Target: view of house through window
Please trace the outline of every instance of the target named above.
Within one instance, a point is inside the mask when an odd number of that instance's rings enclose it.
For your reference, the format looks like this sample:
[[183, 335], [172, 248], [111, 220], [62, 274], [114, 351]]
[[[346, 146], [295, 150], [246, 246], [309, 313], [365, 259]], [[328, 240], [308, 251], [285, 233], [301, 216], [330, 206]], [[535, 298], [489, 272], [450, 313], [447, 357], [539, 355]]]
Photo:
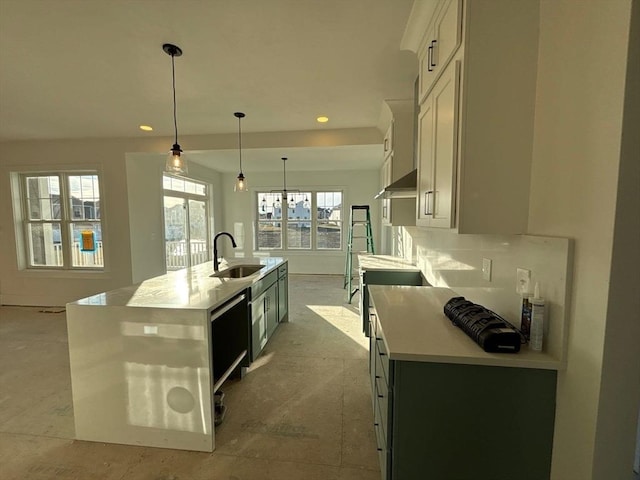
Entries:
[[287, 192], [287, 199], [279, 192], [257, 192], [257, 211], [256, 246], [258, 250], [340, 250], [342, 243], [342, 192], [338, 191], [330, 192]]
[[104, 267], [99, 180], [98, 174], [94, 172], [78, 173], [71, 173], [22, 174], [22, 188], [25, 248], [28, 268], [84, 269]]
[[167, 270], [176, 270], [200, 264], [209, 260], [209, 240], [208, 203], [207, 188], [205, 184], [179, 177], [164, 175], [163, 179], [164, 197], [164, 213], [165, 235], [166, 261]]

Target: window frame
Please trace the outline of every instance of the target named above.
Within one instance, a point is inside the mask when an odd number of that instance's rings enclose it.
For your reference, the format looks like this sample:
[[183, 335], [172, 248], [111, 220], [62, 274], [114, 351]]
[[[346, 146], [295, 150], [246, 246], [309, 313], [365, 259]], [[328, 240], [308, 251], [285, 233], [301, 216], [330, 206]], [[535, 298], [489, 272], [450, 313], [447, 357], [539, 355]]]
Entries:
[[[88, 169], [64, 169], [23, 171], [17, 174], [18, 183], [21, 231], [20, 241], [21, 245], [23, 270], [30, 271], [69, 272], [104, 272], [108, 269], [104, 243], [105, 233], [105, 221], [102, 213], [104, 209], [103, 181], [101, 172], [96, 169]], [[60, 191], [59, 196], [60, 219], [31, 219], [29, 203], [27, 179], [35, 177], [54, 177], [58, 177]], [[62, 265], [33, 265], [31, 261], [32, 255], [32, 244], [30, 238], [30, 225], [59, 224], [62, 259]], [[75, 224], [85, 224], [87, 223], [96, 223], [100, 224], [102, 265], [87, 266], [83, 265], [73, 266], [73, 254], [74, 242], [69, 229]], [[84, 176], [97, 176], [99, 206], [100, 216], [95, 219], [73, 220], [73, 214], [69, 182], [70, 177], [81, 177]]]
[[[192, 263], [193, 253], [189, 246], [189, 254], [186, 256], [187, 260], [187, 266], [176, 268], [171, 268], [167, 254], [166, 225], [166, 220], [164, 210], [164, 204], [166, 196], [182, 199], [185, 203], [186, 207], [185, 218], [187, 228], [186, 235], [190, 240], [191, 233], [190, 224], [191, 220], [189, 206], [190, 200], [204, 202], [206, 223], [205, 228], [207, 238], [205, 239], [206, 251], [206, 260], [196, 265], [207, 262], [212, 260], [212, 250], [211, 252], [212, 238], [211, 220], [210, 213], [212, 208], [211, 201], [211, 185], [203, 181], [187, 177], [176, 175], [164, 172], [162, 176], [163, 182], [162, 196], [163, 200], [163, 224], [165, 248], [165, 267], [167, 271], [174, 271], [186, 268], [190, 268], [194, 266]], [[202, 194], [190, 192], [183, 190], [176, 190], [165, 187], [165, 178], [173, 179], [186, 182], [190, 182], [201, 186], [204, 191]]]
[[[345, 193], [344, 188], [314, 188], [288, 190], [287, 194], [303, 195], [306, 193], [310, 193], [310, 209], [312, 213], [309, 220], [311, 224], [310, 231], [311, 238], [309, 248], [290, 247], [287, 232], [288, 223], [294, 223], [307, 222], [307, 220], [301, 220], [295, 219], [291, 221], [288, 217], [288, 210], [281, 214], [281, 218], [269, 220], [260, 220], [259, 216], [260, 200], [260, 194], [280, 194], [282, 203], [282, 191], [259, 189], [254, 190], [254, 251], [259, 252], [271, 252], [286, 251], [292, 253], [301, 253], [308, 252], [334, 254], [344, 251], [344, 215]], [[340, 193], [342, 198], [341, 205], [340, 234], [340, 248], [322, 248], [318, 247], [318, 226], [325, 222], [319, 222], [317, 211], [318, 193]], [[281, 231], [281, 246], [277, 248], [260, 247], [259, 243], [259, 235], [260, 231], [259, 226], [262, 223], [272, 223], [277, 220], [282, 224]]]

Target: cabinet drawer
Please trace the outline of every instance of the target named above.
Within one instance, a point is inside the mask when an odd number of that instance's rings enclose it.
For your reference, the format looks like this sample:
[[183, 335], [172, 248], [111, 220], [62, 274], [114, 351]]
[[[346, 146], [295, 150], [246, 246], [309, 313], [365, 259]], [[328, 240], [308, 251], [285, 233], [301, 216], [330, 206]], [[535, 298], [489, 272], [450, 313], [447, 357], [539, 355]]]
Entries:
[[375, 399], [377, 404], [380, 411], [382, 425], [384, 425], [386, 431], [388, 423], [388, 416], [390, 397], [390, 391], [387, 384], [385, 380], [382, 376], [377, 376], [375, 384]]
[[374, 427], [375, 431], [381, 476], [382, 480], [387, 478], [387, 469], [388, 451], [386, 441], [385, 425], [382, 422], [380, 413], [378, 408], [374, 408]]
[[272, 284], [276, 282], [278, 278], [278, 274], [276, 270], [273, 270], [262, 278], [254, 283], [251, 288], [252, 299], [254, 299], [267, 290]]
[[288, 273], [288, 265], [287, 263], [283, 263], [285, 264], [279, 266], [278, 269], [278, 277], [282, 277]]
[[382, 338], [376, 335], [376, 357], [380, 363], [380, 367], [384, 374], [385, 382], [386, 380], [388, 384], [390, 380], [389, 371], [389, 360], [388, 353], [385, 346]]

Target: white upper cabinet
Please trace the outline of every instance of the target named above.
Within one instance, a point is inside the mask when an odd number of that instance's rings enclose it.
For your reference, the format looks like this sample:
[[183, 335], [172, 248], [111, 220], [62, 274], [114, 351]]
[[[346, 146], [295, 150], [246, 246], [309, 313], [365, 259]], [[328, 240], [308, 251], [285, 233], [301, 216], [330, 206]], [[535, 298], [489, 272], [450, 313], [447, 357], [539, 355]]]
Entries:
[[419, 146], [417, 216], [417, 224], [424, 226], [449, 228], [453, 227], [454, 213], [455, 172], [459, 117], [458, 95], [459, 91], [459, 62], [455, 61], [448, 65], [422, 106], [419, 119]]
[[[413, 100], [388, 100], [384, 102], [384, 107], [390, 119], [383, 142], [383, 154], [385, 159], [381, 171], [381, 188], [384, 188], [403, 177], [415, 169], [414, 160], [414, 137], [413, 132], [415, 111]], [[412, 226], [416, 224], [415, 203], [415, 198], [382, 198], [382, 221], [383, 225], [404, 226]]]
[[[418, 193], [416, 207], [416, 225], [455, 229], [458, 233], [511, 234], [526, 233], [527, 229], [537, 66], [538, 20], [538, 0], [492, 0], [487, 2], [443, 0], [435, 10], [435, 20], [427, 25], [420, 46], [428, 48], [435, 39], [431, 53], [418, 50], [421, 59], [420, 80], [420, 107], [418, 137]], [[431, 54], [435, 73], [421, 67]]]
[[440, 7], [433, 23], [427, 32], [422, 41], [419, 53], [419, 101], [422, 102], [460, 45], [462, 37], [462, 0], [445, 0]]

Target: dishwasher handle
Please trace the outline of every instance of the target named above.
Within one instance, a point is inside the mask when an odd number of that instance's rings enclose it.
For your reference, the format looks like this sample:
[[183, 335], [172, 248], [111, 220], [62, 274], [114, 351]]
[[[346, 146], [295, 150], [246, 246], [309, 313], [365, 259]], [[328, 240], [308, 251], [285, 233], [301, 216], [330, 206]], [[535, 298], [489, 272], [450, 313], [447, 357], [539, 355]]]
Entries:
[[210, 318], [211, 322], [213, 322], [217, 319], [222, 316], [237, 305], [246, 299], [246, 294], [241, 294], [230, 301], [222, 307], [213, 311]]

